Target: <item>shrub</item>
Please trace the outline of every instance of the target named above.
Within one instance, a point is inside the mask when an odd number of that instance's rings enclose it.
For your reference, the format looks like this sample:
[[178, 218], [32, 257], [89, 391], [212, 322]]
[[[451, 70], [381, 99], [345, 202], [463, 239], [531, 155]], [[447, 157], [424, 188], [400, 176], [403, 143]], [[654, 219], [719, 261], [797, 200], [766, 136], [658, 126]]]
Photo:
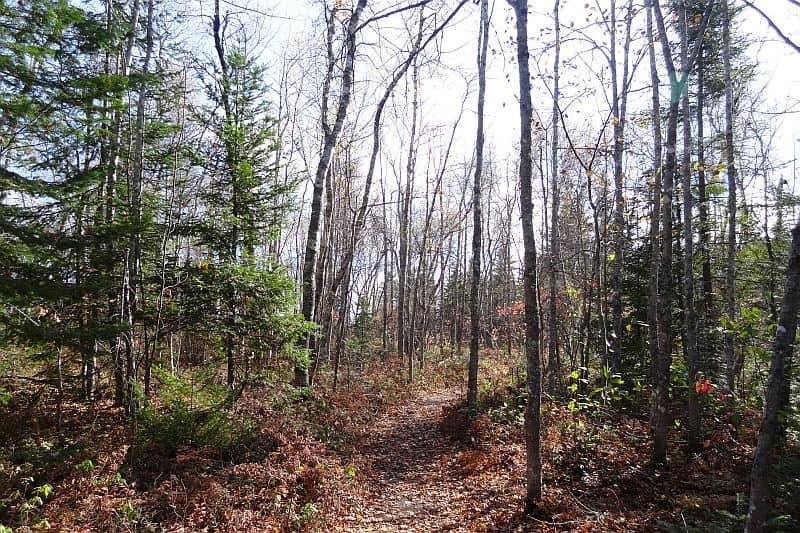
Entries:
[[215, 368], [209, 367], [204, 369], [191, 371], [180, 377], [159, 368], [154, 368], [153, 372], [160, 384], [157, 395], [157, 401], [152, 402], [142, 398], [137, 439], [139, 445], [154, 444], [173, 456], [179, 447], [188, 446], [197, 448], [210, 447], [223, 452], [245, 441], [252, 440], [255, 432], [253, 424], [231, 416], [230, 410], [236, 397], [234, 391], [214, 381]]

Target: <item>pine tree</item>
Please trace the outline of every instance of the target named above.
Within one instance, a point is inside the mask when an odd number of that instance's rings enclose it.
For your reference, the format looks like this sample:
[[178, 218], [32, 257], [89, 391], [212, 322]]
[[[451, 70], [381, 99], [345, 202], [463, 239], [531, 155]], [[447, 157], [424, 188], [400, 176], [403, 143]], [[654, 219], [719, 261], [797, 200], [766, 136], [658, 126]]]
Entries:
[[119, 228], [105, 223], [100, 215], [103, 177], [103, 153], [107, 135], [103, 125], [103, 103], [119, 107], [127, 81], [124, 77], [102, 73], [102, 54], [113, 45], [116, 28], [103, 23], [99, 16], [65, 1], [39, 0], [21, 3], [0, 3], [0, 142], [0, 299], [5, 304], [0, 312], [1, 335], [20, 344], [40, 346], [42, 353], [56, 354], [65, 346], [82, 357], [84, 395], [90, 396], [94, 393], [96, 359], [99, 351], [114, 339], [120, 325], [102, 309], [117, 282], [113, 267], [114, 258], [106, 244], [119, 237]]
[[[206, 324], [220, 339], [227, 363], [227, 383], [232, 387], [236, 379], [236, 361], [246, 348], [244, 340], [263, 330], [275, 328], [274, 313], [289, 315], [292, 308], [292, 284], [284, 272], [262, 253], [262, 247], [276, 234], [288, 206], [287, 198], [292, 186], [279, 181], [274, 162], [274, 152], [277, 148], [274, 120], [269, 116], [263, 80], [264, 70], [253, 57], [245, 27], [241, 26], [230, 36], [225, 34], [218, 7], [214, 21], [214, 33], [217, 61], [213, 66], [216, 77], [207, 84], [206, 92], [211, 105], [200, 110], [210, 132], [200, 153], [205, 183], [202, 198], [205, 208], [191, 226], [197, 243], [204, 254], [195, 265], [187, 265], [188, 281], [186, 296], [194, 301], [195, 307], [183, 307], [201, 324]], [[207, 317], [196, 314], [200, 309]]]

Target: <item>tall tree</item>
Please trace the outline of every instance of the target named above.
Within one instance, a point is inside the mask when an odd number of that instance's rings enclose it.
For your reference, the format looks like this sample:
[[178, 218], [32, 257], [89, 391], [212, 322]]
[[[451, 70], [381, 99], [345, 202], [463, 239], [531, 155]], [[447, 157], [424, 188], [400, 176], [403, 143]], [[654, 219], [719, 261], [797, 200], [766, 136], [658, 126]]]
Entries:
[[520, 199], [524, 250], [523, 283], [525, 318], [526, 385], [528, 397], [525, 412], [526, 452], [526, 487], [525, 507], [528, 512], [536, 509], [542, 497], [542, 477], [540, 439], [541, 413], [541, 374], [539, 344], [539, 315], [537, 293], [536, 249], [533, 222], [532, 177], [532, 111], [528, 38], [528, 8], [526, 0], [507, 0], [514, 10], [516, 24], [516, 43], [519, 80], [520, 139], [520, 161], [519, 165]]
[[[683, 204], [683, 237], [684, 255], [683, 274], [684, 338], [685, 342], [684, 351], [686, 359], [688, 389], [687, 394], [687, 430], [689, 449], [698, 452], [701, 448], [699, 402], [698, 395], [694, 385], [698, 378], [698, 353], [697, 332], [698, 328], [694, 292], [695, 281], [694, 268], [694, 243], [693, 212], [694, 204], [691, 177], [691, 129], [692, 125], [689, 92], [687, 88], [682, 94], [681, 104], [683, 143], [681, 170], [681, 181]], [[688, 43], [689, 21], [685, 7], [680, 13], [680, 41], [682, 69], [685, 73], [689, 70]]]
[[610, 38], [609, 62], [611, 77], [612, 99], [613, 154], [614, 176], [614, 215], [613, 219], [614, 235], [614, 248], [612, 268], [612, 317], [614, 334], [611, 361], [611, 366], [617, 371], [621, 369], [624, 331], [623, 324], [623, 277], [625, 225], [624, 176], [623, 160], [625, 145], [625, 125], [626, 121], [629, 79], [629, 55], [633, 9], [632, 0], [628, 1], [626, 16], [626, 31], [622, 53], [623, 70], [621, 79], [618, 72], [617, 35], [617, 9], [615, 1], [611, 0], [609, 8], [612, 20], [606, 25]]
[[[340, 93], [333, 127], [328, 126], [325, 105], [321, 118], [323, 125], [323, 142], [314, 178], [311, 205], [311, 210], [303, 260], [301, 310], [306, 321], [312, 321], [314, 314], [315, 287], [313, 278], [316, 264], [323, 190], [326, 176], [333, 152], [342, 130], [351, 99], [355, 64], [357, 34], [361, 14], [368, 0], [358, 0], [348, 20], [345, 36], [345, 62], [343, 66]], [[295, 384], [299, 386], [310, 386], [308, 363], [299, 361], [295, 366]], [[311, 340], [309, 336], [304, 344], [309, 347]], [[333, 65], [327, 67], [332, 71]], [[312, 360], [314, 355], [312, 349]]]
[[[103, 166], [105, 171], [104, 210], [104, 223], [110, 226], [117, 223], [117, 211], [120, 204], [119, 175], [122, 168], [123, 142], [123, 133], [126, 110], [109, 98], [104, 101], [104, 119], [109, 133], [102, 152]], [[134, 0], [126, 21], [118, 20], [122, 11], [114, 0], [106, 0], [105, 5], [106, 26], [109, 33], [116, 25], [127, 25], [127, 29], [113, 48], [105, 51], [104, 74], [110, 78], [116, 77], [128, 81], [136, 42], [138, 38], [141, 0]], [[126, 393], [126, 372], [135, 372], [132, 350], [127, 350], [127, 362], [123, 356], [123, 348], [129, 341], [125, 340], [126, 336], [123, 331], [117, 338], [113, 352], [113, 372], [115, 385], [114, 402], [116, 406], [129, 405], [131, 399]], [[108, 294], [108, 314], [112, 316], [118, 314], [125, 319], [125, 298], [119, 298], [117, 294], [124, 293], [124, 289]], [[113, 238], [109, 237], [107, 244], [107, 252], [111, 255], [116, 254], [119, 243]], [[124, 264], [122, 270], [126, 270]]]
[[481, 181], [484, 162], [484, 112], [486, 85], [486, 64], [488, 48], [489, 28], [488, 0], [481, 0], [480, 7], [480, 22], [478, 54], [477, 58], [479, 83], [477, 109], [476, 158], [473, 186], [472, 208], [473, 214], [472, 261], [470, 296], [470, 310], [471, 332], [468, 377], [468, 408], [473, 414], [477, 409], [478, 369], [481, 328], [481, 317], [479, 305], [479, 293], [481, 282], [482, 226], [482, 215], [481, 211], [482, 197], [481, 193], [482, 185]]
[[[736, 228], [737, 214], [736, 167], [733, 141], [734, 117], [733, 86], [731, 60], [731, 50], [730, 9], [727, 0], [722, 0], [723, 32], [723, 57], [725, 92], [725, 153], [727, 180], [727, 192], [728, 196], [727, 207], [728, 216], [727, 223], [727, 248], [725, 286], [726, 313], [731, 324], [736, 318]], [[725, 337], [726, 373], [726, 386], [729, 391], [733, 391], [735, 382], [741, 363], [736, 353], [735, 338], [735, 332], [729, 327]]]
[[399, 208], [398, 285], [397, 318], [397, 348], [398, 354], [401, 358], [406, 357], [408, 364], [407, 373], [409, 382], [413, 381], [414, 369], [413, 351], [409, 333], [412, 325], [408, 319], [409, 285], [409, 242], [411, 222], [410, 218], [414, 188], [414, 180], [416, 169], [419, 103], [419, 65], [415, 59], [412, 63], [411, 86], [411, 126], [404, 178], [404, 185], [401, 185]]
[[659, 334], [658, 307], [659, 285], [660, 243], [660, 210], [663, 149], [659, 82], [655, 49], [657, 41], [653, 26], [653, 0], [646, 0], [646, 17], [651, 89], [651, 111], [650, 118], [653, 132], [653, 162], [651, 177], [650, 238], [650, 254], [648, 288], [647, 316], [649, 325], [649, 350], [651, 361], [651, 372], [654, 377], [657, 369], [656, 363], [659, 359]]
[[[651, 423], [653, 434], [653, 449], [652, 458], [655, 463], [662, 463], [666, 461], [667, 449], [667, 432], [669, 424], [669, 391], [673, 341], [672, 336], [672, 308], [673, 298], [672, 277], [673, 247], [673, 208], [674, 180], [677, 168], [677, 128], [680, 100], [687, 87], [688, 77], [694, 65], [713, 5], [711, 0], [707, 5], [699, 25], [698, 36], [687, 55], [688, 59], [679, 76], [674, 64], [672, 52], [659, 0], [656, 0], [653, 6], [662, 49], [662, 53], [670, 83], [670, 102], [668, 110], [665, 145], [666, 155], [663, 168], [661, 203], [661, 257], [658, 279], [659, 304], [658, 311], [658, 355], [653, 365], [654, 370], [651, 412]], [[681, 4], [677, 6], [680, 20], [685, 6]]]
[[677, 125], [678, 109], [683, 80], [677, 77], [659, 0], [655, 0], [654, 11], [670, 84], [670, 102], [668, 110], [665, 145], [666, 156], [663, 168], [660, 213], [661, 217], [660, 224], [660, 259], [658, 279], [658, 356], [654, 363], [653, 392], [651, 413], [654, 444], [652, 457], [655, 463], [666, 462], [669, 397], [669, 380], [672, 352], [672, 314], [673, 294], [672, 289], [673, 209], [674, 178], [676, 166]]
[[745, 533], [758, 533], [764, 530], [765, 523], [769, 508], [769, 481], [775, 445], [781, 424], [779, 419], [786, 387], [789, 382], [786, 374], [789, 370], [797, 331], [798, 312], [800, 308], [800, 223], [792, 231], [792, 241], [788, 267], [786, 284], [777, 327], [766, 390], [766, 399], [751, 474], [750, 501], [745, 529]]
[[219, 318], [214, 330], [220, 335], [227, 366], [227, 382], [232, 388], [236, 380], [237, 360], [248, 334], [261, 325], [270, 311], [266, 306], [273, 299], [264, 297], [260, 302], [253, 301], [253, 293], [276, 290], [281, 295], [287, 286], [279, 269], [265, 268], [274, 258], [257, 257], [257, 247], [274, 237], [288, 206], [284, 199], [293, 186], [281, 180], [275, 171], [273, 154], [277, 147], [274, 119], [269, 115], [263, 78], [264, 70], [252, 55], [253, 44], [245, 26], [220, 11], [220, 1], [216, 0], [212, 29], [216, 56], [212, 71], [218, 76], [206, 78], [206, 93], [214, 108], [205, 109], [210, 134], [203, 145], [203, 164], [207, 180], [201, 196], [207, 211], [199, 216], [194, 228], [198, 244], [206, 250], [207, 258], [200, 268], [191, 270], [189, 279], [194, 286], [198, 298], [206, 298], [200, 308], [212, 308], [211, 316]]
[[133, 415], [135, 407], [133, 400], [137, 376], [139, 355], [134, 344], [136, 320], [140, 310], [139, 294], [142, 274], [142, 235], [143, 231], [142, 200], [144, 185], [144, 161], [145, 111], [147, 100], [147, 86], [154, 47], [154, 0], [147, 0], [145, 27], [145, 53], [141, 69], [142, 86], [140, 86], [137, 98], [135, 120], [133, 127], [133, 150], [130, 163], [131, 167], [128, 173], [128, 203], [130, 214], [130, 229], [125, 266], [123, 289], [123, 316], [127, 321], [128, 330], [124, 336], [126, 357], [126, 394], [129, 414]]
[[699, 222], [698, 227], [699, 238], [698, 245], [702, 265], [701, 269], [702, 291], [701, 308], [704, 332], [710, 321], [710, 317], [713, 307], [713, 294], [710, 248], [709, 202], [706, 177], [705, 135], [706, 83], [706, 72], [708, 57], [708, 46], [705, 38], [701, 42], [696, 69], [696, 138], [696, 150]]
[[[90, 399], [96, 391], [99, 345], [114, 342], [122, 328], [117, 313], [103, 313], [119, 291], [119, 259], [108, 252], [121, 230], [104, 223], [104, 196], [106, 152], [108, 133], [105, 103], [120, 104], [128, 79], [122, 76], [107, 76], [103, 70], [104, 51], [114, 49], [119, 31], [117, 24], [64, 1], [37, 0], [29, 2], [2, 5], [3, 24], [0, 28], [0, 121], [0, 292], [4, 302], [0, 316], [2, 335], [21, 344], [42, 347], [43, 353], [61, 356], [62, 348], [73, 349], [81, 355], [83, 394]], [[124, 378], [118, 390], [121, 404], [124, 393]], [[120, 376], [125, 378], [122, 364], [115, 364]]]
[[[451, 21], [468, 0], [462, 0], [449, 16], [423, 40], [424, 35], [423, 31], [425, 18], [420, 11], [418, 30], [409, 53], [395, 70], [380, 99], [377, 104], [373, 120], [372, 139], [372, 148], [360, 202], [345, 244], [345, 248], [338, 266], [327, 288], [327, 301], [321, 322], [324, 328], [330, 324], [334, 300], [340, 289], [346, 293], [350, 284], [345, 282], [349, 275], [357, 245], [360, 241], [367, 219], [371, 191], [379, 153], [381, 145], [381, 128], [384, 109], [399, 82], [404, 78], [408, 70], [414, 63], [416, 58], [425, 48]], [[384, 260], [388, 260], [388, 251], [383, 254]]]
[[552, 102], [552, 115], [550, 149], [550, 177], [551, 211], [549, 263], [549, 300], [548, 319], [549, 325], [547, 387], [550, 394], [561, 394], [559, 341], [558, 336], [559, 327], [557, 299], [558, 287], [558, 274], [560, 266], [560, 242], [561, 238], [559, 225], [560, 211], [560, 181], [558, 159], [560, 127], [560, 73], [561, 51], [561, 32], [559, 12], [560, 0], [555, 0], [553, 6], [553, 14], [555, 31], [554, 42], [554, 56]]

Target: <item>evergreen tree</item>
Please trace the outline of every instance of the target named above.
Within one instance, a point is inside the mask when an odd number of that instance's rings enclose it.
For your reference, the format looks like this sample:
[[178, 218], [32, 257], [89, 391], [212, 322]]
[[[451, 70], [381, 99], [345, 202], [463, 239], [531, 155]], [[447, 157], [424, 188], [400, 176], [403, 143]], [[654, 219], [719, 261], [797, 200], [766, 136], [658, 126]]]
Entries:
[[0, 298], [5, 304], [0, 312], [1, 336], [24, 345], [38, 345], [44, 353], [60, 353], [60, 347], [70, 347], [82, 356], [84, 394], [92, 395], [97, 353], [115, 337], [119, 324], [100, 310], [115, 284], [112, 266], [114, 259], [105, 244], [117, 237], [118, 228], [105, 224], [100, 215], [100, 201], [103, 178], [102, 153], [104, 149], [103, 104], [120, 105], [127, 79], [102, 73], [102, 55], [114, 41], [114, 27], [103, 23], [99, 16], [62, 0], [35, 0], [30, 2], [0, 3], [0, 177]]
[[204, 176], [204, 189], [201, 195], [205, 209], [193, 222], [191, 230], [204, 256], [197, 264], [188, 266], [187, 297], [196, 300], [192, 306], [183, 306], [191, 315], [203, 310], [203, 315], [195, 316], [198, 324], [205, 324], [220, 341], [227, 363], [227, 383], [232, 387], [236, 379], [236, 361], [243, 353], [254, 349], [243, 340], [267, 329], [292, 336], [301, 321], [278, 324], [273, 320], [275, 313], [288, 317], [293, 307], [292, 285], [286, 274], [273, 263], [273, 259], [261, 253], [270, 239], [276, 235], [288, 206], [287, 198], [294, 185], [279, 181], [274, 161], [274, 153], [277, 148], [274, 120], [269, 116], [263, 80], [264, 70], [253, 57], [246, 29], [242, 26], [231, 36], [225, 35], [218, 6], [213, 26], [217, 61], [212, 67], [216, 76], [205, 88], [210, 104], [200, 110], [210, 132], [199, 155]]

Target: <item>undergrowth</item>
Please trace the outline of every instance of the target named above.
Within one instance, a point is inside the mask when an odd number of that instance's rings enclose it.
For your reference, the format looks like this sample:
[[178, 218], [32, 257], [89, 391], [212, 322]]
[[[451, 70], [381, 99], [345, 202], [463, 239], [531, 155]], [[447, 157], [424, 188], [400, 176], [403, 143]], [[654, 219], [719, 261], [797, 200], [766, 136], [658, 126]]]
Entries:
[[397, 359], [376, 362], [348, 374], [335, 391], [326, 369], [319, 371], [314, 389], [292, 387], [288, 367], [254, 371], [233, 391], [223, 384], [219, 371], [186, 369], [177, 374], [154, 368], [153, 397], [136, 396], [135, 423], [125, 419], [122, 411], [103, 400], [90, 405], [67, 395], [63, 407], [64, 419], [60, 433], [55, 424], [54, 398], [33, 387], [13, 390], [4, 385], [0, 413], [10, 415], [3, 422], [15, 421], [0, 438], [0, 475], [0, 492], [0, 525], [13, 527], [32, 526], [68, 531], [90, 527], [106, 531], [156, 531], [164, 529], [249, 531], [254, 530], [301, 531], [323, 529], [325, 517], [344, 504], [340, 496], [359, 484], [363, 472], [354, 457], [358, 440], [369, 430], [371, 421], [389, 406], [428, 389], [456, 383], [464, 366], [449, 359], [429, 359], [412, 384], [407, 383], [403, 362]]

